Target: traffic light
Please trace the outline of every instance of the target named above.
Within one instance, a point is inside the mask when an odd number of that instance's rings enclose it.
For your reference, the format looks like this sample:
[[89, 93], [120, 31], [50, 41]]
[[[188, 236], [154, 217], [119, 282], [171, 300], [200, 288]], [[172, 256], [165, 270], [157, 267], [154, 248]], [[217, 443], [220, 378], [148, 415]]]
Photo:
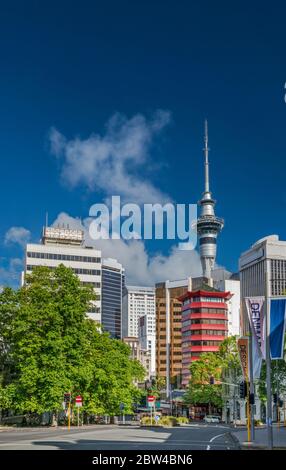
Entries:
[[211, 375], [209, 381], [210, 385], [214, 385], [214, 377], [212, 376]]
[[249, 403], [252, 405], [256, 404], [255, 403], [255, 398], [254, 393], [250, 393], [249, 396]]
[[70, 403], [71, 399], [71, 393], [65, 393], [64, 396], [64, 402], [66, 403]]
[[243, 382], [240, 382], [239, 388], [240, 394], [240, 398], [246, 398], [247, 394], [247, 382], [245, 381], [241, 381]]
[[273, 401], [276, 405], [278, 401], [278, 395], [279, 394], [275, 393], [273, 395]]

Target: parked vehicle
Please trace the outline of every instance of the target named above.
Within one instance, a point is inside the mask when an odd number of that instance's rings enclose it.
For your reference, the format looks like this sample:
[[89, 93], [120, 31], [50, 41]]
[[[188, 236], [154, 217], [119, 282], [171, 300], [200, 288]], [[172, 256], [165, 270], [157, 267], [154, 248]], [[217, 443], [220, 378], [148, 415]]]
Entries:
[[215, 415], [205, 415], [204, 420], [207, 423], [217, 423], [217, 424], [221, 422], [221, 420], [219, 416]]

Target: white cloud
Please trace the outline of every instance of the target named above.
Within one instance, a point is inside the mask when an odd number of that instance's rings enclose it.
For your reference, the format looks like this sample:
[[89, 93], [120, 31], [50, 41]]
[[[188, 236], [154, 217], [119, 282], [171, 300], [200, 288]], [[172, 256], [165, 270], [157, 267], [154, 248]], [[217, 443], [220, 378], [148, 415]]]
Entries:
[[61, 175], [64, 182], [72, 188], [80, 184], [84, 185], [90, 190], [103, 191], [106, 196], [119, 195], [123, 199], [139, 203], [164, 202], [171, 199], [163, 193], [150, 182], [142, 179], [142, 171], [147, 169], [152, 162], [149, 152], [155, 135], [162, 131], [170, 123], [170, 115], [168, 111], [158, 110], [149, 121], [139, 113], [128, 120], [124, 115], [117, 113], [112, 116], [107, 123], [104, 135], [92, 134], [87, 139], [75, 138], [68, 141], [57, 129], [52, 128], [50, 132], [51, 152], [63, 160], [62, 171]]
[[11, 227], [6, 233], [5, 235], [4, 242], [6, 245], [13, 244], [18, 244], [23, 247], [27, 244], [30, 238], [31, 234], [31, 232], [23, 227]]
[[0, 287], [3, 286], [3, 287], [8, 285], [11, 286], [15, 287], [19, 287], [20, 283], [20, 274], [23, 269], [23, 260], [19, 258], [12, 258], [8, 261], [8, 265], [5, 258], [1, 258], [0, 273]]
[[54, 226], [61, 225], [67, 225], [71, 228], [83, 229], [85, 233], [85, 241], [88, 246], [94, 246], [102, 251], [102, 256], [114, 258], [123, 264], [126, 270], [126, 275], [127, 283], [131, 284], [148, 285], [150, 286], [159, 281], [181, 279], [190, 276], [197, 276], [201, 275], [201, 267], [199, 255], [196, 251], [184, 251], [180, 250], [174, 245], [168, 255], [157, 254], [151, 257], [147, 252], [143, 240], [132, 240], [128, 241], [122, 240], [91, 240], [88, 230], [90, 219], [86, 219], [82, 221], [78, 218], [74, 218], [65, 213], [60, 213], [53, 224]]

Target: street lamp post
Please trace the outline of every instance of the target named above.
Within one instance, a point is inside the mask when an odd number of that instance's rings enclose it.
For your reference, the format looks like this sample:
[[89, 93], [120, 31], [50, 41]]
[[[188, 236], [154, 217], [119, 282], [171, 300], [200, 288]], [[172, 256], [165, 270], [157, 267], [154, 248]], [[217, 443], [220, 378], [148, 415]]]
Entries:
[[269, 282], [268, 267], [266, 264], [265, 279], [265, 301], [266, 311], [265, 318], [266, 340], [266, 376], [267, 398], [267, 425], [268, 447], [269, 449], [273, 449], [273, 440], [272, 417], [272, 398], [271, 375], [271, 368], [270, 345], [270, 323], [269, 300]]

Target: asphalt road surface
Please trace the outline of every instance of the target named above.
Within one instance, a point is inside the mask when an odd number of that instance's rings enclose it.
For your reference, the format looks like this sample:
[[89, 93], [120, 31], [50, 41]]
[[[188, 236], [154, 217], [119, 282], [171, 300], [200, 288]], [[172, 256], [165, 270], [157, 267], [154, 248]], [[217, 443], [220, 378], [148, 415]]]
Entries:
[[136, 426], [118, 426], [108, 425], [73, 428], [69, 431], [63, 428], [14, 429], [10, 431], [5, 430], [0, 433], [0, 450], [78, 450], [184, 450], [233, 450], [239, 448], [238, 444], [230, 434], [230, 427], [219, 425], [213, 425], [196, 424], [186, 426], [170, 428], [155, 428], [149, 429]]

